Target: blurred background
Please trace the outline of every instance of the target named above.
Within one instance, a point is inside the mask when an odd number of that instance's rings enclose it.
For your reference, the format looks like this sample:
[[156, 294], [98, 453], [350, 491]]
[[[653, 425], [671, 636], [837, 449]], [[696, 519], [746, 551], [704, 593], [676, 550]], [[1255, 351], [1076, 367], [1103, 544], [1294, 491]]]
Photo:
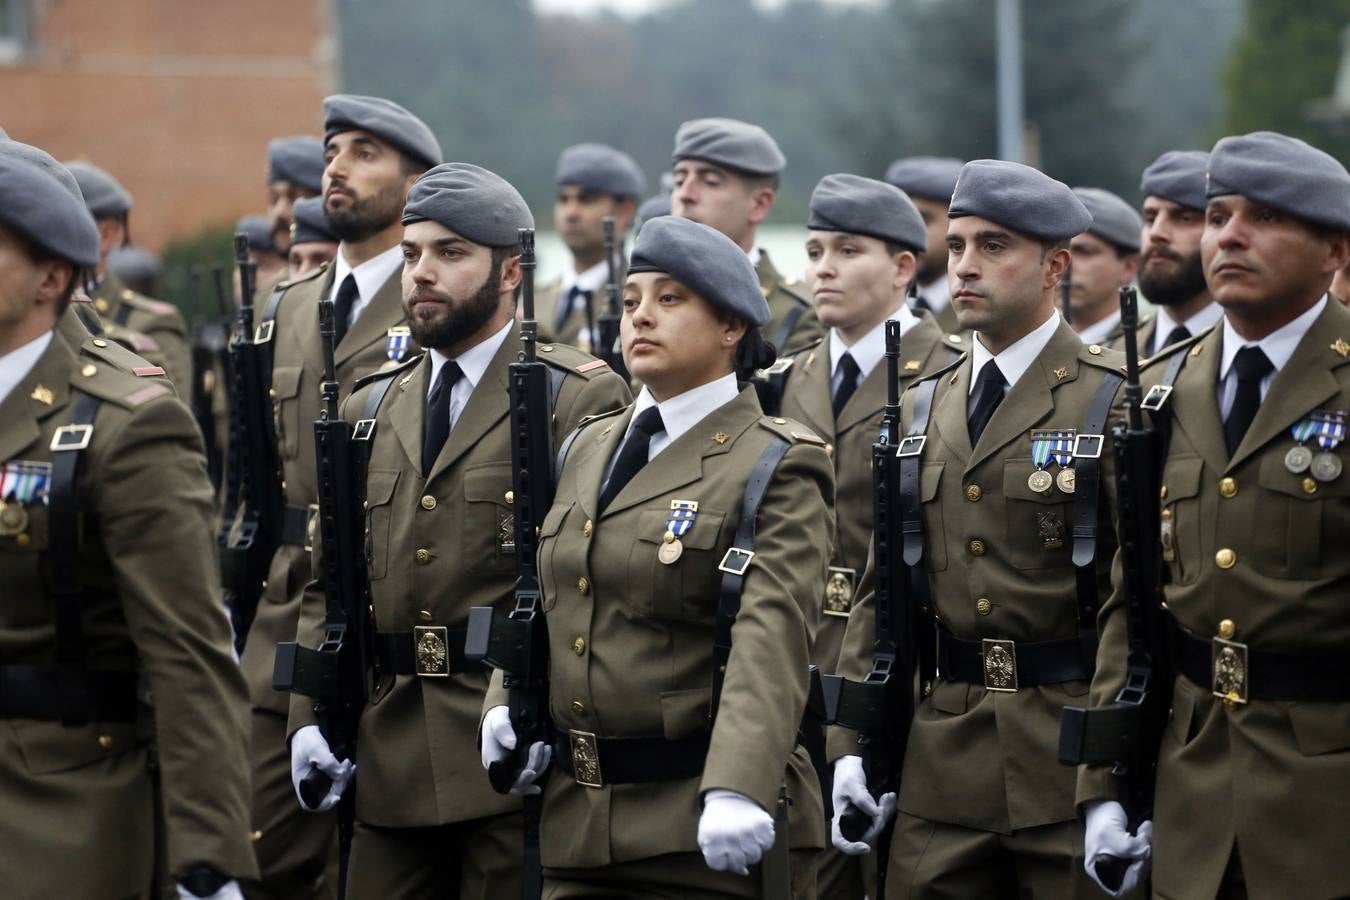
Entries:
[[[674, 130], [683, 119], [720, 114], [759, 122], [775, 136], [789, 160], [778, 201], [762, 241], [787, 273], [800, 277], [802, 222], [811, 187], [823, 174], [846, 170], [879, 178], [894, 157], [917, 154], [998, 156], [995, 0], [285, 0], [0, 0], [0, 125], [14, 138], [44, 147], [61, 160], [84, 158], [109, 170], [133, 192], [132, 239], [165, 258], [158, 294], [179, 304], [189, 319], [216, 314], [215, 302], [188, 272], [230, 258], [229, 235], [238, 216], [263, 211], [266, 144], [274, 136], [321, 132], [321, 100], [333, 91], [383, 95], [403, 103], [434, 127], [449, 159], [481, 163], [512, 181], [532, 203], [542, 233], [551, 229], [552, 178], [558, 151], [579, 141], [605, 141], [635, 156], [653, 186], [668, 167]], [[1341, 67], [1350, 0], [1020, 0], [1024, 111], [1023, 160], [1072, 185], [1101, 185], [1135, 202], [1141, 168], [1163, 149], [1207, 148], [1222, 134], [1269, 128], [1302, 137], [1350, 162], [1350, 61]], [[541, 233], [541, 277], [565, 263], [560, 243]]]

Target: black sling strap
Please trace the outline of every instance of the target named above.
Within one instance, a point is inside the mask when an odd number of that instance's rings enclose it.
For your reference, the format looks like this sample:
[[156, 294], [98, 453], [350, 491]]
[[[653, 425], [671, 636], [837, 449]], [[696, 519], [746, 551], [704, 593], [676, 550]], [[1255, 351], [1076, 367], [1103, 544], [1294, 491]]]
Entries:
[[[900, 460], [900, 503], [902, 558], [908, 571], [910, 595], [919, 615], [906, 621], [931, 622], [934, 615], [927, 571], [922, 564], [924, 548], [924, 525], [921, 490], [921, 463], [938, 377], [932, 377], [916, 385], [911, 427], [897, 449], [897, 455]], [[926, 690], [936, 676], [936, 647], [934, 641], [921, 636], [916, 640], [920, 684]], [[895, 610], [883, 610], [879, 604], [876, 610], [877, 636], [881, 636], [883, 628], [900, 627]]]
[[254, 343], [258, 346], [264, 369], [265, 383], [270, 385], [274, 362], [273, 339], [276, 325], [275, 320], [279, 312], [279, 307], [289, 286], [285, 281], [272, 291], [264, 310], [262, 320], [257, 324], [253, 338]]
[[800, 319], [807, 309], [806, 304], [799, 302], [792, 307], [785, 316], [780, 327], [773, 337], [773, 342], [776, 349], [783, 350], [789, 337]]
[[90, 444], [100, 399], [92, 395], [81, 393], [76, 400], [71, 422], [56, 429], [50, 446], [53, 456], [48, 498], [49, 514], [49, 548], [47, 553], [56, 632], [56, 655], [59, 662], [69, 664], [82, 663], [84, 652], [82, 626], [83, 588], [79, 575], [80, 514], [78, 496], [78, 476], [82, 453]]
[[113, 315], [113, 321], [117, 326], [127, 327], [132, 311], [132, 307], [128, 304], [124, 302], [118, 306]]
[[1097, 565], [1098, 516], [1100, 503], [1100, 457], [1104, 447], [1104, 428], [1117, 392], [1124, 379], [1122, 374], [1111, 372], [1106, 375], [1093, 396], [1085, 424], [1075, 439], [1073, 450], [1076, 472], [1075, 496], [1072, 507], [1072, 557], [1075, 573], [1079, 636], [1083, 661], [1088, 672], [1094, 669], [1097, 643], [1096, 619], [1100, 602]]

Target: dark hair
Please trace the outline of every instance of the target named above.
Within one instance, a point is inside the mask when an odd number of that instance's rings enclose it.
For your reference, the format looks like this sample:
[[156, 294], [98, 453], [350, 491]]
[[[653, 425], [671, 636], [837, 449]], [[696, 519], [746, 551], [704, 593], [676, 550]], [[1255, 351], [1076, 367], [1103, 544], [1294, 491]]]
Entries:
[[760, 327], [747, 324], [746, 332], [736, 347], [733, 358], [734, 372], [739, 380], [749, 380], [757, 370], [768, 368], [777, 360], [778, 353], [773, 343], [765, 339]]
[[[503, 263], [512, 257], [521, 255], [522, 250], [519, 244], [495, 247], [491, 247], [491, 265], [494, 272], [500, 272]], [[514, 299], [519, 300], [523, 284], [523, 280], [517, 286], [514, 293]]]
[[7, 229], [8, 234], [18, 243], [32, 262], [39, 265], [49, 262], [68, 263], [72, 268], [71, 276], [55, 308], [58, 321], [63, 316], [78, 285], [85, 281], [85, 271], [78, 265], [63, 257], [40, 246], [24, 233], [11, 229]]
[[431, 168], [426, 161], [415, 157], [406, 152], [400, 151], [400, 172], [403, 176], [422, 175]]
[[1040, 240], [1042, 262], [1048, 256], [1062, 249], [1066, 250], [1070, 249], [1070, 242], [1067, 238], [1063, 240]]
[[763, 188], [767, 188], [777, 191], [780, 184], [780, 177], [779, 173], [760, 174], [750, 173], [743, 170], [730, 169], [742, 178], [746, 186], [751, 192]]

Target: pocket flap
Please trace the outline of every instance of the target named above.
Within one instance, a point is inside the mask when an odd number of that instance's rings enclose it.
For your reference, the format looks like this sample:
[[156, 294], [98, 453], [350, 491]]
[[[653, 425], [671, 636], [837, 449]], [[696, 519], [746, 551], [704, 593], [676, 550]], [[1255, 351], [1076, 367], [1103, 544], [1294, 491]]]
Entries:
[[465, 470], [463, 482], [464, 498], [470, 502], [494, 502], [507, 506], [506, 493], [513, 491], [512, 470], [509, 462], [493, 462], [473, 466]]
[[390, 503], [401, 472], [396, 470], [370, 469], [367, 474], [366, 485], [366, 505], [371, 507]]
[[1203, 458], [1195, 457], [1190, 458], [1168, 459], [1163, 476], [1163, 488], [1165, 492], [1164, 504], [1174, 500], [1193, 497], [1199, 493], [1204, 464]]
[[295, 397], [299, 392], [304, 368], [300, 366], [277, 366], [273, 368], [272, 379], [272, 387], [278, 399], [289, 399]]
[[[1337, 478], [1329, 482], [1314, 482], [1316, 489], [1309, 493], [1304, 484], [1311, 477], [1308, 471], [1296, 474], [1286, 469], [1283, 453], [1267, 453], [1263, 455], [1258, 473], [1258, 482], [1260, 487], [1303, 502], [1314, 502], [1332, 498], [1344, 498], [1350, 495], [1350, 478]], [[1323, 451], [1314, 444], [1310, 447], [1315, 454]], [[1338, 451], [1332, 451], [1334, 455], [1345, 459]]]
[[555, 503], [547, 513], [540, 528], [540, 537], [551, 537], [557, 534], [572, 506], [568, 504]]
[[663, 736], [668, 740], [674, 740], [686, 737], [706, 726], [711, 702], [711, 688], [698, 688], [696, 689], [661, 692], [659, 696], [662, 720]]
[[930, 502], [936, 497], [940, 484], [942, 474], [946, 464], [942, 462], [923, 462], [920, 474], [920, 498], [922, 502]]

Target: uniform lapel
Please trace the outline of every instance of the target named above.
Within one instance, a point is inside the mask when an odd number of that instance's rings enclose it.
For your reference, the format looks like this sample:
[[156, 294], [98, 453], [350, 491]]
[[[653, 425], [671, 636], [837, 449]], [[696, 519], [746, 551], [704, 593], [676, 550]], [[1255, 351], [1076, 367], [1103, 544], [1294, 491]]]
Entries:
[[420, 476], [427, 476], [422, 470], [423, 425], [431, 361], [429, 352], [410, 374], [400, 378], [396, 393], [389, 405], [389, 422], [412, 466]]
[[967, 465], [972, 453], [967, 422], [967, 400], [971, 376], [971, 363], [968, 355], [952, 374], [944, 374], [938, 377], [947, 382], [946, 389], [935, 402], [932, 414], [932, 427], [936, 429], [938, 436], [963, 467]]
[[1228, 466], [1228, 458], [1216, 392], [1218, 367], [1222, 348], [1222, 327], [1217, 327], [1192, 345], [1188, 351], [1191, 355], [1175, 385], [1171, 400], [1173, 407], [1172, 419], [1176, 427], [1182, 431], [1211, 468], [1222, 473]]
[[337, 348], [335, 359], [336, 365], [341, 366], [371, 344], [386, 337], [388, 329], [404, 320], [401, 289], [401, 266], [386, 281], [357, 317]]
[[599, 493], [606, 469], [617, 450], [632, 418], [634, 408], [631, 403], [625, 412], [613, 418], [603, 427], [596, 427], [594, 434], [585, 434], [579, 437], [570, 452], [569, 458], [577, 461], [575, 480], [577, 497], [588, 518], [595, 519]]
[[841, 411], [835, 425], [835, 435], [842, 435], [859, 424], [874, 420], [886, 401], [886, 390], [887, 364], [883, 357], [860, 384]]
[[816, 346], [806, 351], [798, 357], [801, 370], [803, 389], [797, 399], [808, 425], [819, 435], [833, 438], [836, 433], [836, 425], [832, 410], [830, 359], [828, 337]]
[[[69, 401], [69, 379], [76, 360], [72, 349], [59, 334], [54, 334], [51, 342], [32, 369], [0, 404], [0, 421], [6, 424], [0, 431], [0, 462], [12, 459], [17, 453], [38, 451], [45, 455], [46, 448], [34, 446], [42, 434], [40, 422], [64, 410]], [[39, 386], [50, 392], [50, 404], [33, 397], [36, 392], [45, 400], [49, 395], [38, 390]]]
[[[283, 305], [293, 302], [297, 299], [308, 305], [294, 311], [294, 329], [290, 335], [285, 334], [292, 329], [277, 329], [273, 334], [282, 334], [280, 339], [295, 341], [301, 355], [315, 372], [321, 373], [323, 369], [323, 356], [322, 343], [318, 322], [318, 303], [330, 295], [333, 283], [333, 269], [330, 267], [327, 273], [317, 279], [317, 295], [311, 299], [307, 299], [302, 296], [288, 301], [283, 301]], [[297, 286], [296, 291], [303, 294]]]
[[492, 427], [509, 414], [510, 406], [508, 395], [508, 367], [515, 358], [519, 349], [519, 334], [517, 321], [513, 319], [508, 333], [475, 387], [427, 477], [429, 481], [473, 447]]

